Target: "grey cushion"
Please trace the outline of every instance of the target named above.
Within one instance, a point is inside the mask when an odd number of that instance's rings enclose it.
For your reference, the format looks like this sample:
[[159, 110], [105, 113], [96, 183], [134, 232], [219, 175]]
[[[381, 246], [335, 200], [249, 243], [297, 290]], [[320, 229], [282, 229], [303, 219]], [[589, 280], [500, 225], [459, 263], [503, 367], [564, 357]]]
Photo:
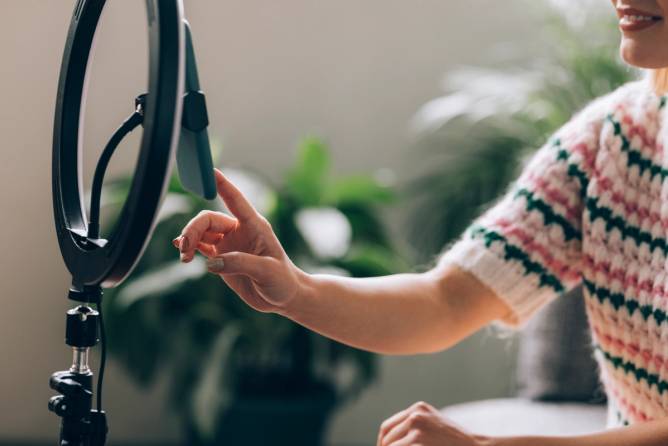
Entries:
[[445, 408], [442, 412], [450, 419], [470, 432], [482, 435], [510, 436], [515, 435], [580, 435], [600, 431], [605, 428], [606, 420], [606, 406], [574, 403], [551, 403], [537, 402], [526, 399], [515, 399], [502, 399], [481, 401], [456, 405]]
[[527, 325], [521, 334], [517, 368], [518, 396], [543, 401], [605, 402], [605, 398], [599, 383], [598, 368], [594, 361], [581, 286], [557, 299], [538, 312]]

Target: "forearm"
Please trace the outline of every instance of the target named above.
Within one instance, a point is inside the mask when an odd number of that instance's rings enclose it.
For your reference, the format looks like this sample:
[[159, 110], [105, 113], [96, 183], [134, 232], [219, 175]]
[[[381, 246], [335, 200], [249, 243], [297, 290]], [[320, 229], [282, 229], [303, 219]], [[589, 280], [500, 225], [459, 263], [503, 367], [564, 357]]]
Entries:
[[459, 270], [440, 271], [434, 270], [423, 274], [406, 274], [362, 279], [320, 275], [305, 277], [303, 291], [291, 305], [285, 315], [297, 322], [328, 337], [358, 348], [386, 354], [409, 354], [433, 352], [447, 348], [478, 329], [500, 315], [505, 309], [489, 291], [471, 283], [471, 277]]
[[487, 446], [664, 446], [668, 444], [668, 420], [657, 420], [621, 428], [609, 430], [591, 435], [567, 437], [526, 437], [491, 439]]
[[233, 184], [231, 184], [220, 171], [215, 170], [217, 191], [234, 217], [219, 212], [203, 211], [190, 221], [173, 243], [180, 251], [182, 262], [191, 262], [197, 250], [206, 256], [208, 271], [219, 275], [249, 306], [259, 311], [278, 313], [326, 336], [356, 347], [381, 353], [402, 354], [430, 352], [448, 347], [492, 320], [506, 315], [508, 308], [486, 287], [468, 273], [441, 263], [433, 270], [423, 274], [410, 274], [368, 279], [355, 279], [330, 276], [314, 276], [304, 273], [291, 262], [266, 219], [260, 215]]

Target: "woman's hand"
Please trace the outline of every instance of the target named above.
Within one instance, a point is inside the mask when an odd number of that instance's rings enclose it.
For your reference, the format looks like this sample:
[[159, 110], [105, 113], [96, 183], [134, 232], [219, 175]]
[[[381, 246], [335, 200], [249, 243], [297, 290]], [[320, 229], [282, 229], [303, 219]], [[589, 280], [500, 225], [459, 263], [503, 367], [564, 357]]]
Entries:
[[267, 220], [255, 210], [239, 190], [216, 168], [215, 173], [218, 193], [234, 217], [220, 212], [202, 211], [185, 226], [180, 236], [172, 241], [180, 251], [181, 262], [191, 262], [197, 250], [208, 258], [207, 265], [210, 272], [218, 274], [247, 304], [258, 311], [281, 313], [302, 289], [302, 280], [306, 275], [290, 261]]
[[407, 409], [396, 414], [381, 424], [376, 446], [484, 446], [489, 444], [487, 439], [467, 433], [456, 427], [450, 422], [435, 408], [425, 402], [418, 402]]

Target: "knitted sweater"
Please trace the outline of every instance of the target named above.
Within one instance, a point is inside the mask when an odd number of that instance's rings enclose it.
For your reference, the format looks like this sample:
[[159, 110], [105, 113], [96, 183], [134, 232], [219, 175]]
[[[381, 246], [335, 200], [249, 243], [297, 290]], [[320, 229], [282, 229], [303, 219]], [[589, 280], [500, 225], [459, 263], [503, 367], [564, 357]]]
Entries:
[[627, 84], [610, 94], [594, 101], [562, 127], [531, 159], [507, 195], [479, 217], [443, 256], [441, 262], [454, 264], [471, 273], [494, 291], [513, 311], [502, 321], [518, 327], [544, 304], [579, 284], [583, 285], [588, 318], [602, 382], [609, 399], [609, 425], [629, 424], [668, 416], [668, 209], [668, 151], [664, 146], [668, 133], [667, 96], [656, 96], [646, 80]]

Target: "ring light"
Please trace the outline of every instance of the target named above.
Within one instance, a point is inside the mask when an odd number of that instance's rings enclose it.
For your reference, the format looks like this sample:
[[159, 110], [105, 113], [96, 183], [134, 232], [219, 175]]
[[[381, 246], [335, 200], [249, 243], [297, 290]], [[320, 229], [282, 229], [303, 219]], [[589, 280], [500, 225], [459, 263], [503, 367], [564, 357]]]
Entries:
[[[101, 408], [101, 391], [106, 353], [101, 305], [102, 289], [118, 285], [130, 272], [139, 259], [151, 235], [162, 198], [169, 180], [173, 159], [177, 158], [180, 179], [185, 188], [208, 199], [215, 198], [216, 190], [207, 131], [208, 119], [204, 95], [200, 90], [190, 28], [184, 18], [182, 0], [146, 0], [149, 40], [148, 92], [135, 98], [135, 111], [113, 135], [103, 151], [94, 174], [91, 196], [90, 215], [85, 210], [81, 168], [83, 116], [87, 82], [87, 70], [96, 31], [106, 0], [78, 0], [73, 13], [64, 51], [58, 87], [54, 125], [52, 168], [52, 188], [55, 225], [61, 253], [72, 278], [72, 285], [68, 297], [83, 304], [67, 312], [66, 341], [74, 350], [73, 365], [69, 370], [52, 374], [50, 385], [61, 394], [50, 399], [48, 408], [62, 418], [60, 446], [104, 446], [107, 431], [106, 418]], [[99, 236], [99, 205], [104, 173], [114, 151], [123, 137], [140, 125], [144, 126], [134, 175], [127, 198], [112, 234], [107, 241]], [[93, 374], [88, 365], [88, 351], [98, 342], [98, 335], [103, 341], [97, 389], [97, 410], [92, 410]], [[97, 312], [87, 305], [97, 303]]]
[[67, 39], [61, 70], [55, 117], [53, 151], [53, 203], [56, 229], [62, 255], [76, 285], [101, 285], [109, 287], [119, 283], [127, 274], [138, 259], [148, 239], [166, 184], [180, 122], [182, 104], [184, 52], [183, 15], [178, 1], [146, 1], [149, 30], [149, 66], [148, 93], [144, 115], [144, 127], [134, 179], [111, 241], [87, 238], [88, 226], [82, 192], [81, 147], [82, 106], [85, 102], [85, 89], [87, 69], [94, 36], [105, 2], [81, 0], [75, 9]]

